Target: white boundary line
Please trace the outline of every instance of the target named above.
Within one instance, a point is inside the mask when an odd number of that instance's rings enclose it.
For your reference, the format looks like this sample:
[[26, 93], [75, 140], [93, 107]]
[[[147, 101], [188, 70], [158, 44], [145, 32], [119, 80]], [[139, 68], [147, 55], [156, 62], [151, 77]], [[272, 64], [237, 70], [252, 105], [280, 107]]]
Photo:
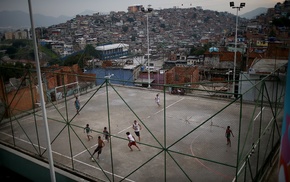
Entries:
[[[185, 99], [183, 98], [182, 98], [177, 101], [167, 106], [166, 108], [168, 108], [181, 101]], [[133, 126], [130, 126], [118, 132], [117, 134], [119, 134], [125, 131], [126, 130], [127, 130]], [[159, 113], [165, 109], [162, 109], [158, 111], [153, 114], [154, 115], [158, 114]], [[147, 120], [148, 119], [152, 116], [148, 115], [150, 116], [147, 116]]]
[[[260, 110], [259, 112], [256, 116], [253, 121], [252, 130], [252, 139], [254, 134], [254, 128], [253, 130], [255, 122], [258, 117], [260, 116], [261, 112]], [[246, 161], [244, 161], [239, 169], [237, 173], [237, 176], [239, 176], [246, 164]], [[237, 181], [236, 180], [236, 175], [232, 181], [233, 182]], [[264, 106], [262, 109], [262, 112], [265, 108]], [[266, 128], [268, 127], [271, 122], [270, 122]], [[249, 156], [248, 154], [247, 157]]]
[[[85, 153], [83, 152], [87, 152], [87, 150], [82, 150], [84, 151], [77, 153], [79, 154], [74, 155], [73, 158], [77, 157], [79, 155]], [[87, 149], [91, 149], [96, 147], [97, 146], [99, 145], [97, 144], [94, 145]]]
[[132, 126], [130, 126], [118, 132], [118, 134], [119, 134], [125, 131], [125, 130], [129, 130], [127, 129], [132, 128]]
[[[195, 160], [203, 167], [209, 171], [220, 177], [221, 177], [225, 180], [230, 179], [232, 178], [228, 175], [224, 174], [221, 172], [217, 170], [213, 170], [215, 169], [209, 167], [203, 163], [200, 159], [196, 158], [193, 159]], [[195, 137], [192, 139], [190, 146], [190, 148], [192, 156], [196, 156], [195, 155], [193, 151], [193, 142], [202, 134], [204, 133], [201, 133], [199, 134]]]
[[[92, 165], [85, 163], [76, 159], [73, 159], [76, 161], [82, 164], [90, 167], [101, 171], [101, 169]], [[122, 179], [125, 178], [119, 175], [114, 174], [114, 176], [118, 177]], [[131, 182], [136, 182], [130, 179], [126, 178], [124, 179]], [[111, 175], [112, 175], [112, 173], [108, 171], [104, 170], [103, 171], [105, 172]]]
[[[82, 161], [78, 160], [74, 158], [75, 157], [88, 150], [84, 150], [84, 151], [74, 156], [73, 156], [73, 160], [78, 162], [82, 164], [98, 170], [101, 171], [102, 171], [100, 168], [86, 163]], [[52, 153], [53, 153], [66, 158], [71, 160], [72, 158], [68, 156], [62, 154], [58, 152], [52, 151]], [[29, 142], [23, 139], [17, 137], [13, 137], [16, 139], [22, 142], [30, 144], [32, 143]], [[2, 134], [12, 138], [13, 136], [9, 134], [2, 132], [0, 132]], [[122, 179], [125, 177], [119, 176], [121, 175], [114, 174], [114, 176]], [[106, 173], [110, 175], [112, 175], [112, 173], [108, 171], [104, 170], [103, 171]], [[130, 180], [132, 179], [125, 178], [125, 180], [131, 182], [136, 182], [132, 180]], [[38, 145], [33, 143], [31, 144], [33, 145], [38, 147]], [[46, 149], [45, 147], [39, 146], [42, 149]], [[91, 147], [89, 148], [91, 148], [95, 147], [93, 146]]]
[[260, 110], [259, 112], [254, 119], [254, 121], [259, 117], [261, 113], [265, 108], [266, 107], [263, 107], [261, 112]]
[[[185, 99], [183, 98], [182, 98], [177, 101], [167, 106], [166, 108], [168, 108], [181, 101]], [[154, 115], [159, 113], [165, 109], [162, 109], [154, 113]]]

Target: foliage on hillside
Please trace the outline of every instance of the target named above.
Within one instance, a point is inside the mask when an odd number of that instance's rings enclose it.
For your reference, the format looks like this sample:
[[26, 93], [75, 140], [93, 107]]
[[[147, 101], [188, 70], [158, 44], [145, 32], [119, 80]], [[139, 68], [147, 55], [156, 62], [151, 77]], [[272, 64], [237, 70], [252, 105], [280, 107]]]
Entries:
[[5, 53], [1, 55], [1, 57], [5, 56], [9, 56], [9, 58], [14, 59], [26, 59], [30, 60], [32, 59], [34, 55], [33, 51], [32, 42], [31, 40], [16, 40], [12, 41], [4, 41], [0, 46], [0, 50], [6, 50], [6, 52]]
[[211, 46], [211, 44], [206, 44], [202, 47], [192, 47], [190, 51], [189, 55], [202, 55], [207, 51], [208, 51]]
[[[40, 61], [49, 63], [47, 64], [49, 65], [53, 65], [57, 64], [61, 66], [70, 66], [74, 64], [79, 64], [79, 66], [83, 68], [84, 66], [84, 62], [91, 59], [98, 57], [99, 57], [99, 52], [95, 50], [95, 48], [91, 45], [87, 45], [84, 50], [78, 52], [62, 59], [53, 51], [52, 50], [50, 45], [46, 45], [48, 46], [38, 46], [39, 52], [39, 57]], [[34, 60], [34, 51], [33, 44], [32, 40], [16, 40], [12, 41], [10, 40], [8, 41], [2, 42], [2, 44], [0, 44], [0, 55], [0, 59], [4, 57], [5, 56], [9, 57], [10, 59], [19, 60]]]
[[[1, 42], [0, 47], [1, 52], [0, 55], [0, 60], [4, 60], [2, 58], [6, 57], [5, 60], [7, 61], [0, 62], [0, 76], [2, 76], [5, 82], [9, 81], [9, 78], [19, 78], [25, 75], [27, 69], [35, 67], [31, 63], [27, 63], [27, 61], [24, 65], [22, 60], [34, 61], [35, 59], [33, 44], [32, 40], [9, 40]], [[58, 56], [52, 51], [49, 49], [45, 47], [39, 46], [39, 55], [41, 55], [40, 61], [45, 61], [49, 62], [53, 60], [59, 60]], [[9, 58], [13, 60], [15, 61], [9, 61]]]
[[85, 62], [94, 58], [99, 57], [99, 52], [91, 45], [87, 45], [84, 50], [77, 53], [69, 56], [64, 60], [63, 65], [66, 66], [71, 66], [75, 64], [78, 64], [80, 68], [84, 68], [85, 66]]
[[289, 14], [290, 14], [289, 12], [288, 15], [289, 16], [285, 17], [277, 18], [273, 19], [273, 25], [277, 26], [278, 27], [290, 27], [290, 19], [288, 18], [286, 18], [290, 16]]
[[[85, 68], [85, 63], [86, 61], [94, 58], [99, 57], [99, 52], [95, 50], [95, 48], [91, 45], [87, 45], [84, 50], [76, 53], [69, 56], [63, 59], [59, 58], [61, 57], [51, 50], [51, 46], [38, 46], [39, 52], [39, 57], [40, 61], [49, 63], [47, 65], [53, 65], [57, 64], [61, 66], [71, 66], [77, 63], [81, 68]], [[35, 60], [34, 55], [34, 51], [33, 44], [32, 40], [13, 40], [15, 41], [8, 40], [10, 41], [5, 41], [0, 44], [0, 59], [1, 59], [5, 56], [11, 59], [16, 60]], [[9, 82], [9, 78], [20, 78], [25, 75], [28, 68], [33, 68], [33, 65], [28, 63], [24, 64], [19, 61], [15, 61], [11, 62], [7, 61], [8, 62], [0, 62], [0, 75], [5, 82]]]
[[[35, 58], [33, 44], [32, 40], [12, 40], [14, 41], [8, 40], [10, 41], [6, 41], [1, 44], [0, 45], [0, 50], [2, 50], [3, 51], [0, 58], [4, 57], [2, 56], [7, 56], [11, 59], [18, 60], [34, 60]], [[49, 62], [52, 61], [59, 60], [59, 56], [50, 49], [48, 47], [38, 46], [39, 50], [40, 57], [40, 61], [45, 61]]]
[[30, 63], [25, 64], [25, 66], [20, 62], [16, 62], [15, 64], [13, 63], [4, 63], [0, 64], [0, 75], [3, 79], [4, 82], [8, 82], [9, 80], [9, 78], [20, 78], [26, 75], [28, 69], [31, 69], [35, 67]]

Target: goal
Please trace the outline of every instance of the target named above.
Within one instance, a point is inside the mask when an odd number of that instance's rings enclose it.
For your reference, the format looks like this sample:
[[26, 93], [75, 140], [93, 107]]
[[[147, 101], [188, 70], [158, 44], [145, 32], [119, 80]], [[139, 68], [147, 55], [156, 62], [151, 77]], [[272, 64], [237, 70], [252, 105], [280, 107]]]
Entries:
[[75, 82], [71, 83], [55, 87], [55, 97], [57, 105], [60, 99], [61, 100], [65, 97], [72, 96], [70, 95], [75, 95], [79, 96], [80, 94], [79, 84], [78, 82]]

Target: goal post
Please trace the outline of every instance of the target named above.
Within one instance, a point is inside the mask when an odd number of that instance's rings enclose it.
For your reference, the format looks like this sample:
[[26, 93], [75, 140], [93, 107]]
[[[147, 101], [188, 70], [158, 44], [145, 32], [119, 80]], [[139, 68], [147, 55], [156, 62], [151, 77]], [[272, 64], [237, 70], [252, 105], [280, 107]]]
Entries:
[[57, 106], [59, 101], [60, 100], [61, 100], [65, 97], [67, 97], [73, 95], [77, 95], [79, 98], [80, 94], [79, 83], [77, 82], [73, 82], [71, 83], [55, 87], [55, 92], [54, 90], [56, 102]]

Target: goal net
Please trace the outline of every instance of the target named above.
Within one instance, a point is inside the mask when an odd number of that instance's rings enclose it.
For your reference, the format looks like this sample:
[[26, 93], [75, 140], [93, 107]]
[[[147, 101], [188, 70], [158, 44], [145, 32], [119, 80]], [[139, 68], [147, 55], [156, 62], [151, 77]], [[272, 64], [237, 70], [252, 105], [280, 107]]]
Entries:
[[59, 104], [57, 103], [65, 97], [67, 97], [73, 95], [79, 96], [80, 95], [79, 88], [79, 84], [78, 82], [75, 82], [71, 83], [55, 87], [55, 95], [56, 103]]

